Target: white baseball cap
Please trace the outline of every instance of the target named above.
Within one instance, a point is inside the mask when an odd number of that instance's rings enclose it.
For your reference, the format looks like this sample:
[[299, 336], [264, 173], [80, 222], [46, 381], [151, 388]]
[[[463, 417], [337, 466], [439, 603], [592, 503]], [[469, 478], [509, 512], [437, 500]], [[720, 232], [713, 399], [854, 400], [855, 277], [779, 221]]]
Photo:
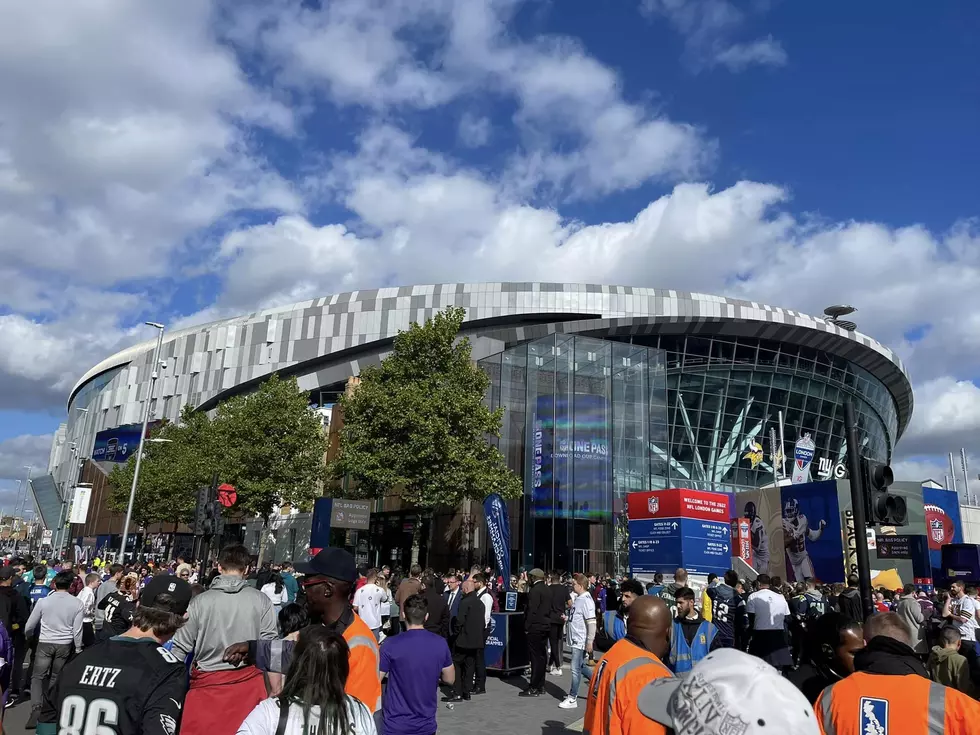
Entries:
[[760, 659], [734, 649], [717, 649], [696, 664], [691, 672], [682, 678], [658, 678], [642, 688], [637, 701], [640, 712], [650, 719], [669, 728], [677, 735], [771, 735], [786, 733], [797, 735], [821, 735], [814, 711], [804, 695], [774, 668]]

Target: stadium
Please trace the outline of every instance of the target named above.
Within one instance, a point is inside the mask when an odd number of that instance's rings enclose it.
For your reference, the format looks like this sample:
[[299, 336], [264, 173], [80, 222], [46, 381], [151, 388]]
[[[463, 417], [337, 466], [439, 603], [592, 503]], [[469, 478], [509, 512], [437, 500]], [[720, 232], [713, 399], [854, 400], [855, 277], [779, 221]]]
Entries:
[[[841, 323], [759, 303], [688, 292], [619, 286], [542, 283], [477, 283], [394, 287], [343, 293], [166, 333], [151, 403], [151, 420], [176, 420], [186, 404], [208, 411], [226, 397], [251, 389], [273, 372], [294, 377], [325, 416], [351, 377], [384, 358], [398, 332], [452, 305], [467, 310], [462, 332], [472, 341], [474, 357], [494, 381], [487, 401], [506, 410], [499, 445], [512, 469], [524, 478], [525, 499], [510, 503], [512, 557], [535, 566], [573, 568], [577, 555], [622, 549], [626, 492], [670, 486], [736, 492], [772, 483], [778, 464], [792, 460], [794, 442], [806, 432], [815, 443], [814, 475], [830, 477], [845, 454], [842, 401], [850, 397], [856, 406], [865, 456], [887, 462], [909, 422], [913, 406], [912, 387], [901, 361], [890, 349]], [[123, 350], [89, 369], [68, 395], [67, 420], [54, 437], [47, 474], [31, 483], [46, 527], [61, 528], [66, 499], [76, 481], [92, 482], [93, 501], [85, 523], [72, 526], [71, 535], [99, 548], [118, 536], [122, 520], [105, 509], [102, 479], [114, 461], [125, 461], [139, 440], [139, 424], [150, 390], [155, 340]], [[417, 519], [423, 523], [421, 559], [442, 568], [487, 555], [479, 504], [420, 515], [388, 498], [375, 504], [369, 530], [346, 533], [344, 542], [358, 550], [372, 549], [368, 563], [405, 563]], [[309, 520], [293, 515], [273, 529], [276, 558], [301, 556], [309, 540]], [[258, 530], [231, 526], [247, 544], [258, 546]]]

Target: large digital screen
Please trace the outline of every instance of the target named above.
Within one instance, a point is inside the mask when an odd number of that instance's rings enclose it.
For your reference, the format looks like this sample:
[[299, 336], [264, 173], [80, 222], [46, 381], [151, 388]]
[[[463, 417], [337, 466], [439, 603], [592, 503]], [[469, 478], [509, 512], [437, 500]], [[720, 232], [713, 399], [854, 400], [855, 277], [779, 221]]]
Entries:
[[[91, 456], [91, 459], [101, 462], [108, 462], [125, 463], [137, 450], [140, 442], [141, 424], [129, 424], [97, 432]], [[159, 420], [148, 423], [147, 436], [159, 425]]]
[[535, 404], [532, 441], [533, 468], [532, 516], [599, 520], [611, 514], [611, 462], [609, 405], [605, 397], [593, 394], [579, 393], [569, 397], [539, 396]]

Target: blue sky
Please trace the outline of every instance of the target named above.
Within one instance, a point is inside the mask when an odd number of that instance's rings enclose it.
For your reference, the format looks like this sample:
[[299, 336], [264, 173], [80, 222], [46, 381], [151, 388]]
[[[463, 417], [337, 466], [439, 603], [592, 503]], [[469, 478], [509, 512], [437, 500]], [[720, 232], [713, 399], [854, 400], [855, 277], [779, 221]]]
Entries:
[[973, 457], [980, 433], [980, 231], [976, 171], [980, 170], [978, 55], [973, 37], [980, 11], [967, 1], [926, 6], [862, 3], [833, 12], [820, 5], [774, 1], [636, 0], [600, 4], [575, 0], [338, 0], [334, 3], [178, 0], [164, 4], [43, 0], [0, 7], [0, 502], [29, 462], [43, 464], [69, 390], [79, 375], [108, 354], [149, 336], [143, 319], [186, 325], [343, 290], [396, 283], [498, 279], [614, 282], [740, 296], [815, 313], [828, 303], [854, 303], [860, 328], [898, 351], [908, 363], [916, 389], [916, 414], [895, 458], [907, 480], [942, 475], [943, 453], [965, 445]]

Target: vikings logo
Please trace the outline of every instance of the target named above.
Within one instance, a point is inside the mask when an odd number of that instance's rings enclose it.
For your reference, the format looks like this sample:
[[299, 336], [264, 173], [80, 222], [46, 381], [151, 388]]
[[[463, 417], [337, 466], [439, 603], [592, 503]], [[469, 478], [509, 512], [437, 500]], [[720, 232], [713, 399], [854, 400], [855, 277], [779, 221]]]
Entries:
[[741, 458], [750, 460], [752, 469], [757, 468], [764, 458], [763, 447], [759, 443], [752, 441], [749, 445], [749, 451]]

